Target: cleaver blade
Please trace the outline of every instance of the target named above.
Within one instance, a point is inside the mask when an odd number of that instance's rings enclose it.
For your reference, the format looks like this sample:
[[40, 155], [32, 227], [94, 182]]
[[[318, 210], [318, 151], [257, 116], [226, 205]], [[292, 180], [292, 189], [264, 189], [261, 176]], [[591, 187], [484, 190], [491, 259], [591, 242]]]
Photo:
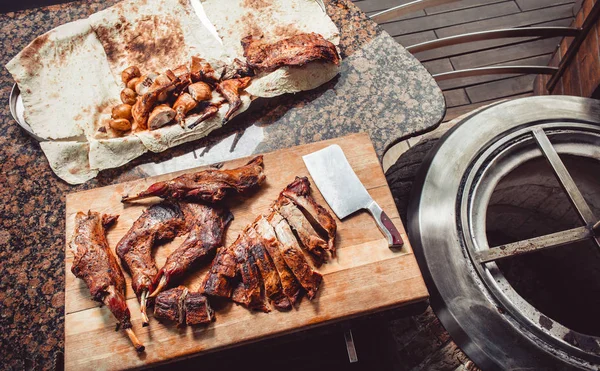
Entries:
[[331, 145], [323, 149], [304, 156], [303, 160], [315, 184], [335, 214], [341, 219], [359, 210], [365, 209], [371, 213], [377, 225], [388, 241], [389, 247], [401, 247], [403, 243], [400, 234], [387, 215], [372, 198], [351, 167], [346, 158], [343, 151], [339, 145]]

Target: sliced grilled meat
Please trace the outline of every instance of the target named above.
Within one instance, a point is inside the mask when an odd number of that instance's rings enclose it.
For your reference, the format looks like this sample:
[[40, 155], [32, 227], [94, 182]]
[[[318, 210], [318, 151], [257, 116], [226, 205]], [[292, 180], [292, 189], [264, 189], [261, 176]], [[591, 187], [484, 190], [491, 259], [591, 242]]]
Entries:
[[261, 216], [255, 223], [253, 227], [261, 239], [263, 244], [272, 260], [278, 273], [284, 294], [289, 298], [291, 305], [295, 305], [301, 294], [301, 287], [291, 270], [286, 264], [285, 260], [280, 250], [280, 242], [278, 241], [274, 230], [265, 217]]
[[307, 177], [296, 177], [295, 181], [288, 185], [280, 194], [289, 199], [297, 206], [304, 210], [311, 221], [320, 226], [327, 235], [328, 236], [327, 249], [334, 257], [335, 255], [335, 237], [337, 228], [337, 224], [332, 216], [327, 210], [317, 203], [310, 193], [310, 183]]
[[207, 298], [204, 294], [198, 293], [188, 293], [188, 294], [184, 301], [185, 319], [187, 325], [192, 325], [207, 324], [216, 320], [216, 318]]
[[155, 317], [159, 319], [167, 320], [176, 322], [180, 325], [186, 324], [191, 325], [206, 324], [215, 320], [214, 312], [211, 307], [206, 296], [200, 293], [195, 293], [189, 292], [185, 286], [180, 286], [175, 288], [159, 293], [156, 298], [154, 313]]
[[185, 322], [184, 305], [184, 301], [188, 293], [188, 289], [184, 286], [180, 286], [175, 288], [159, 293], [155, 300], [154, 309], [154, 316], [158, 319], [164, 319], [176, 322], [181, 325]]
[[259, 310], [265, 312], [271, 311], [266, 304], [262, 291], [262, 285], [260, 279], [260, 273], [258, 269], [256, 260], [249, 250], [250, 244], [246, 235], [242, 233], [233, 245], [233, 251], [236, 261], [238, 271], [239, 271], [241, 280], [235, 288], [232, 295], [232, 299], [236, 302], [254, 310]]
[[172, 281], [180, 278], [196, 264], [204, 262], [213, 256], [217, 248], [222, 245], [225, 228], [233, 219], [233, 214], [227, 209], [212, 207], [207, 205], [186, 203], [180, 203], [185, 215], [186, 222], [191, 225], [191, 230], [185, 241], [174, 251], [169, 256], [163, 266], [155, 277], [153, 282], [155, 289], [149, 297], [153, 297], [169, 285]]
[[226, 298], [230, 298], [232, 294], [232, 281], [236, 275], [236, 260], [233, 251], [233, 244], [232, 246], [219, 248], [215, 257], [212, 263], [209, 271], [206, 275], [202, 284], [202, 292], [208, 295]]
[[274, 207], [286, 220], [298, 236], [303, 245], [310, 253], [313, 260], [317, 267], [327, 260], [327, 255], [324, 250], [328, 248], [327, 242], [321, 238], [312, 226], [309, 221], [298, 207], [297, 207], [288, 199], [286, 197], [280, 196]]
[[286, 263], [290, 268], [299, 282], [306, 291], [309, 299], [314, 298], [322, 280], [322, 276], [313, 270], [304, 256], [298, 243], [289, 225], [279, 213], [275, 212], [268, 217], [269, 222], [274, 228], [277, 238], [280, 242], [280, 251]]
[[119, 242], [116, 248], [117, 254], [132, 275], [132, 287], [137, 296], [140, 303], [144, 326], [148, 325], [148, 318], [146, 314], [146, 302], [153, 279], [157, 273], [157, 269], [151, 254], [155, 242], [170, 240], [186, 229], [182, 211], [177, 204], [166, 202], [153, 205], [145, 210]]
[[270, 257], [267, 252], [262, 240], [256, 231], [251, 226], [244, 231], [247, 238], [250, 252], [255, 260], [263, 282], [266, 296], [275, 308], [279, 310], [288, 310], [292, 308], [289, 298], [284, 294], [278, 273]]
[[228, 192], [235, 191], [238, 193], [242, 193], [262, 183], [265, 178], [264, 171], [263, 156], [257, 156], [243, 166], [238, 168], [226, 170], [205, 170], [190, 174], [185, 174], [168, 181], [158, 182], [152, 185], [146, 190], [133, 197], [126, 195], [122, 197], [122, 202], [126, 202], [155, 196], [163, 198], [196, 200], [213, 203], [222, 200]]
[[335, 45], [325, 39], [321, 35], [314, 33], [304, 33], [295, 35], [285, 39], [279, 40], [273, 43], [266, 42], [261, 38], [255, 38], [251, 35], [243, 38], [241, 42], [247, 62], [255, 70], [269, 72], [284, 66], [302, 66], [313, 61], [322, 61], [329, 62], [339, 65], [340, 58]]
[[125, 331], [138, 352], [144, 351], [144, 347], [137, 338], [131, 327], [130, 312], [127, 306], [125, 296], [126, 283], [123, 273], [115, 257], [110, 250], [105, 233], [105, 228], [112, 224], [119, 216], [103, 215], [96, 212], [88, 211], [88, 213], [78, 212], [75, 218], [75, 227], [73, 235], [69, 243], [69, 247], [75, 256], [71, 270], [76, 277], [83, 279], [89, 289], [93, 299], [106, 305], [116, 318], [119, 324]]

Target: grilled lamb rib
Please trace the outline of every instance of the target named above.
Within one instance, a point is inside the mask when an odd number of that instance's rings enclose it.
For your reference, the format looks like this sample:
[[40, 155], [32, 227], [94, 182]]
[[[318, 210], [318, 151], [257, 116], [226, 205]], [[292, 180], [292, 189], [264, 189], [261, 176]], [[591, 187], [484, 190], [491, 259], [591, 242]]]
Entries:
[[75, 219], [75, 226], [73, 237], [68, 244], [74, 255], [74, 259], [71, 271], [77, 277], [84, 280], [90, 291], [93, 300], [104, 303], [118, 320], [119, 324], [125, 331], [138, 352], [144, 351], [144, 347], [137, 338], [131, 327], [130, 314], [125, 298], [126, 285], [124, 275], [115, 257], [110, 250], [105, 233], [105, 228], [114, 223], [119, 216], [101, 215], [96, 212], [88, 211], [87, 215], [81, 211], [77, 213]]
[[260, 274], [257, 265], [256, 258], [250, 253], [250, 242], [243, 232], [233, 244], [233, 253], [235, 257], [238, 271], [241, 279], [234, 288], [232, 295], [232, 300], [254, 310], [259, 310], [265, 312], [269, 312], [270, 310], [266, 303], [263, 295], [262, 284], [260, 280]]
[[221, 208], [217, 208], [205, 205], [188, 203], [181, 203], [186, 221], [191, 226], [191, 230], [185, 241], [174, 251], [170, 254], [165, 263], [154, 279], [154, 285], [155, 289], [149, 297], [154, 297], [174, 280], [178, 279], [197, 263], [204, 261], [212, 256], [218, 247], [222, 246], [223, 238], [225, 229], [229, 223], [233, 220], [233, 214], [228, 210]]
[[201, 286], [204, 293], [213, 296], [226, 298], [230, 298], [232, 294], [232, 281], [236, 275], [236, 270], [237, 266], [235, 256], [233, 252], [232, 246], [219, 248], [210, 268], [208, 273], [207, 273]]
[[146, 312], [146, 307], [148, 295], [152, 287], [152, 281], [158, 272], [151, 253], [156, 242], [171, 240], [185, 229], [185, 221], [180, 207], [176, 203], [163, 202], [153, 205], [145, 210], [119, 242], [116, 248], [117, 254], [132, 275], [132, 287], [139, 300], [144, 326], [148, 326], [148, 318]]
[[159, 182], [152, 184], [149, 188], [135, 196], [131, 196], [126, 195], [122, 197], [122, 202], [126, 202], [155, 196], [157, 197], [175, 199], [188, 199], [214, 203], [223, 199], [228, 192], [234, 190], [240, 194], [262, 183], [266, 177], [263, 172], [264, 168], [262, 156], [257, 156], [243, 166], [238, 168], [225, 170], [205, 170], [190, 174], [185, 174], [168, 181]]

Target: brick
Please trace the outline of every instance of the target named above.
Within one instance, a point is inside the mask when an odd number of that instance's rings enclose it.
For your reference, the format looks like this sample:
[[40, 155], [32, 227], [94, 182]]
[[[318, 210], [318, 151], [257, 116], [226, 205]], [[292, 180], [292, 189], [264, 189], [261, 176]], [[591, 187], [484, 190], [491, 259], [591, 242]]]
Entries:
[[567, 66], [563, 75], [562, 79], [564, 90], [564, 94], [568, 95], [581, 96], [581, 92], [579, 72], [579, 68], [577, 58], [574, 58], [571, 63]]
[[599, 50], [597, 36], [595, 31], [593, 28], [584, 40], [577, 54], [576, 58], [578, 63], [581, 92], [582, 96], [586, 97], [590, 97], [600, 83], [600, 67]]

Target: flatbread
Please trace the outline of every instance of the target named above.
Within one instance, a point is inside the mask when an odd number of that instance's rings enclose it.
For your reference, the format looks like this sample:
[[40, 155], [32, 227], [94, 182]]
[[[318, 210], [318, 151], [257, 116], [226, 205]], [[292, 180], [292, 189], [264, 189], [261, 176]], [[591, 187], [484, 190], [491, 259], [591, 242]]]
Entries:
[[113, 80], [102, 45], [98, 40], [92, 30], [88, 18], [60, 26], [37, 38], [25, 48], [7, 64], [7, 68], [15, 79], [20, 89], [24, 107], [24, 118], [37, 136], [47, 139], [60, 140], [85, 141], [85, 135], [93, 132], [101, 114], [119, 102], [120, 88]]
[[44, 141], [39, 143], [48, 160], [50, 166], [56, 175], [70, 184], [78, 184], [83, 183], [95, 177], [99, 173], [98, 169], [90, 169], [88, 156], [90, 144], [86, 142], [58, 141]]
[[[165, 71], [190, 62], [191, 56], [197, 55], [209, 61], [215, 69], [230, 63], [236, 58], [244, 60], [241, 38], [259, 32], [268, 40], [274, 41], [302, 32], [317, 32], [336, 45], [340, 42], [337, 28], [314, 0], [206, 0], [200, 4], [199, 0], [126, 0], [84, 19], [63, 25], [39, 37], [8, 63], [7, 67], [19, 85], [24, 104], [25, 118], [36, 135], [46, 140], [40, 143], [54, 172], [68, 183], [78, 184], [95, 177], [100, 170], [121, 166], [148, 151], [157, 152], [204, 137], [221, 126], [229, 105], [223, 103], [216, 116], [191, 129], [186, 126], [195, 121], [199, 115], [186, 117], [184, 129], [175, 124], [152, 131], [143, 131], [120, 138], [95, 139], [96, 130], [109, 119], [112, 107], [120, 103], [120, 92], [124, 85], [121, 80], [121, 71], [132, 65], [138, 66], [144, 73]], [[330, 63], [314, 62], [302, 67], [287, 67], [255, 77], [241, 97], [242, 105], [234, 116], [246, 111], [255, 97], [269, 97], [312, 89], [330, 80], [339, 72], [339, 67]], [[207, 23], [203, 24], [199, 17], [204, 17]]]
[[121, 84], [121, 72], [126, 68], [133, 65], [137, 66], [143, 73], [160, 72], [171, 69], [183, 64], [189, 64], [192, 55], [200, 55], [211, 63], [224, 59], [224, 50], [221, 44], [199, 20], [188, 0], [126, 0], [90, 16], [91, 24], [106, 52], [107, 58], [115, 80]]

